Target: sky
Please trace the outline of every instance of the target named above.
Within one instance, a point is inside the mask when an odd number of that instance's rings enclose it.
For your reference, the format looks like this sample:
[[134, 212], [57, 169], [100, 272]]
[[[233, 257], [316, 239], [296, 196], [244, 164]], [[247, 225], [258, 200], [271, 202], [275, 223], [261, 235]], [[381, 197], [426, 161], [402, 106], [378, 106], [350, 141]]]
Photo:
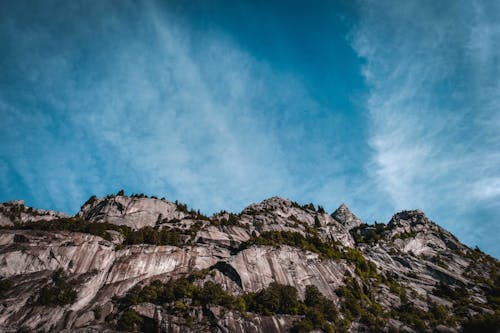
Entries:
[[396, 211], [418, 208], [469, 246], [478, 246], [488, 253], [500, 258], [500, 25], [500, 1], [314, 1], [226, 1], [208, 0], [180, 1], [5, 1], [0, 2], [0, 202], [23, 198], [27, 205], [74, 214], [90, 195], [103, 196], [123, 189], [128, 193], [143, 193], [180, 201], [209, 214], [224, 209], [238, 212], [249, 204], [277, 195], [302, 203], [314, 202], [331, 212], [344, 202], [366, 222], [387, 222]]

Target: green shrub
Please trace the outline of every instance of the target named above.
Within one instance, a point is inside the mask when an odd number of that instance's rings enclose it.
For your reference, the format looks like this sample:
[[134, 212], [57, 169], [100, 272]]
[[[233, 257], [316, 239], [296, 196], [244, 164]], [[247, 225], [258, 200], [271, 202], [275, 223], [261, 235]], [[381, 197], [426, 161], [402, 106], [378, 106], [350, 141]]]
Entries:
[[210, 281], [204, 283], [203, 288], [195, 288], [193, 293], [192, 300], [194, 304], [206, 305], [213, 304], [222, 306], [228, 308], [232, 308], [235, 303], [235, 297], [225, 291], [221, 286]]
[[52, 231], [65, 231], [86, 233], [96, 235], [109, 240], [110, 237], [107, 231], [112, 230], [117, 231], [126, 236], [133, 230], [126, 226], [120, 226], [110, 223], [90, 222], [77, 217], [72, 217], [70, 218], [64, 218], [47, 221], [39, 221], [25, 224], [16, 228], [18, 229]]
[[312, 322], [308, 319], [302, 319], [298, 321], [291, 327], [290, 332], [293, 333], [308, 333], [313, 330], [315, 328]]
[[458, 302], [465, 304], [469, 302], [469, 293], [465, 287], [452, 287], [445, 283], [440, 281], [433, 290], [433, 294], [439, 297]]
[[348, 248], [343, 251], [339, 250], [335, 244], [325, 242], [315, 235], [304, 236], [298, 232], [282, 231], [267, 231], [261, 233], [258, 237], [253, 236], [247, 241], [241, 244], [239, 250], [243, 250], [254, 245], [262, 245], [273, 246], [286, 245], [299, 248], [305, 250], [319, 254], [322, 258], [339, 260], [344, 259], [349, 262], [353, 263], [356, 267], [356, 272], [364, 281], [373, 278], [380, 282], [382, 278], [377, 272], [376, 266], [373, 262], [366, 260], [362, 253], [356, 249]]
[[255, 293], [248, 293], [243, 296], [248, 306], [249, 311], [265, 315], [282, 314], [298, 314], [300, 310], [301, 304], [298, 298], [297, 291], [294, 287], [280, 284], [273, 282], [267, 288]]
[[60, 269], [53, 273], [50, 284], [45, 286], [40, 290], [39, 295], [37, 302], [38, 305], [49, 306], [60, 306], [68, 304], [73, 304], [77, 298], [77, 294], [72, 285], [68, 281], [67, 277], [63, 271]]
[[497, 333], [500, 328], [500, 311], [490, 314], [477, 315], [472, 318], [467, 320], [463, 322], [463, 333], [474, 333], [478, 332], [485, 333]]
[[342, 312], [347, 322], [343, 322], [343, 326], [348, 326], [348, 322], [354, 320], [358, 320], [363, 324], [371, 331], [381, 331], [386, 325], [386, 319], [387, 315], [384, 311], [380, 304], [375, 301], [372, 293], [368, 291], [370, 289], [360, 286], [356, 279], [346, 275], [345, 281], [345, 286], [336, 290], [337, 295], [342, 298], [341, 305]]
[[364, 282], [371, 278], [381, 281], [382, 277], [378, 274], [376, 266], [373, 262], [366, 260], [364, 256], [360, 251], [356, 249], [348, 248], [343, 254], [343, 258], [350, 262], [355, 264], [356, 268], [356, 273], [361, 277]]
[[167, 245], [180, 246], [184, 244], [185, 233], [190, 234], [189, 230], [185, 232], [178, 229], [165, 229], [158, 230], [149, 226], [136, 230], [132, 230], [129, 226], [110, 224], [112, 223], [90, 222], [79, 218], [73, 217], [71, 218], [65, 218], [48, 221], [41, 221], [30, 223], [17, 227], [17, 229], [53, 231], [62, 231], [79, 232], [91, 234], [102, 237], [107, 240], [112, 239], [107, 230], [113, 230], [121, 233], [124, 237], [124, 244], [129, 245], [140, 244]]
[[1, 279], [0, 282], [0, 297], [4, 297], [12, 288], [13, 287], [13, 283], [11, 280], [7, 279]]
[[273, 246], [286, 245], [303, 249], [318, 254], [324, 258], [335, 259], [339, 260], [342, 256], [341, 250], [340, 252], [335, 245], [324, 242], [317, 236], [304, 236], [297, 232], [285, 231], [267, 231], [262, 233], [257, 237], [252, 237], [247, 241], [241, 244], [239, 250], [243, 250], [254, 245], [264, 245]]
[[177, 229], [166, 229], [166, 228], [159, 230], [153, 228], [149, 226], [137, 230], [129, 232], [124, 241], [124, 244], [130, 245], [137, 244], [167, 245], [181, 246], [184, 242], [183, 232]]
[[306, 286], [304, 303], [308, 308], [312, 308], [317, 310], [323, 314], [325, 320], [332, 322], [336, 322], [338, 318], [338, 312], [335, 304], [320, 293], [316, 286], [311, 285]]
[[[315, 286], [307, 286], [304, 303], [299, 300], [297, 291], [294, 287], [273, 282], [266, 288], [254, 293], [246, 293], [241, 296], [234, 296], [227, 292], [218, 284], [208, 281], [201, 286], [194, 284], [195, 280], [204, 277], [206, 271], [196, 275], [181, 278], [163, 283], [159, 281], [155, 281], [148, 285], [141, 288], [137, 286], [131, 289], [122, 302], [125, 308], [135, 304], [149, 302], [165, 306], [169, 313], [175, 314], [187, 319], [193, 306], [219, 305], [227, 309], [235, 310], [243, 313], [247, 311], [265, 315], [288, 314], [305, 316], [304, 322], [297, 322], [294, 329], [300, 331], [312, 325], [313, 328], [318, 328], [328, 332], [332, 330], [330, 323], [337, 323], [338, 313], [333, 302], [322, 295]], [[122, 328], [127, 323], [130, 328], [130, 322], [137, 326], [141, 323], [134, 321], [138, 318], [132, 313], [128, 313], [122, 321]]]
[[394, 316], [404, 323], [411, 327], [420, 331], [424, 330], [427, 327], [423, 319], [426, 318], [426, 314], [422, 311], [416, 308], [410, 303], [406, 303], [397, 308], [393, 313]]
[[379, 241], [383, 236], [383, 235], [387, 229], [386, 225], [383, 223], [378, 223], [376, 222], [372, 225], [366, 224], [362, 224], [359, 226], [350, 230], [350, 232], [354, 239], [356, 243], [374, 243]]
[[102, 312], [102, 308], [100, 306], [96, 306], [93, 310], [94, 314], [94, 316], [97, 320], [101, 319]]
[[122, 315], [118, 321], [117, 327], [119, 330], [126, 331], [131, 331], [133, 332], [142, 331], [142, 326], [144, 325], [144, 321], [143, 317], [139, 315], [136, 311], [130, 309], [126, 311], [122, 314]]

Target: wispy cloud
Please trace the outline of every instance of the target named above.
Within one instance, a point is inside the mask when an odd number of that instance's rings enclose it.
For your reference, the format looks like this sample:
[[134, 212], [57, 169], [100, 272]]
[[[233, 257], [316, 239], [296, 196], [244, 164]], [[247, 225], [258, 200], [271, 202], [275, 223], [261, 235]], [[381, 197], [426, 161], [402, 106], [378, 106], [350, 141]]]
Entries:
[[[494, 241], [487, 242], [478, 239], [488, 233], [500, 234], [499, 224], [483, 217], [500, 198], [500, 167], [498, 120], [500, 115], [499, 89], [500, 60], [497, 47], [500, 40], [499, 19], [500, 7], [490, 2], [442, 2], [438, 3], [426, 2], [399, 3], [379, 1], [361, 3], [361, 20], [352, 40], [357, 53], [367, 61], [363, 71], [370, 88], [370, 94], [366, 104], [371, 120], [371, 132], [369, 143], [373, 149], [373, 157], [369, 165], [373, 179], [377, 182], [379, 189], [390, 195], [394, 210], [415, 207], [422, 208], [437, 220], [456, 232], [469, 243], [482, 243], [490, 250], [495, 250]], [[493, 215], [500, 218], [498, 210]]]
[[[0, 132], [0, 199], [7, 200], [22, 197], [35, 206], [73, 212], [91, 194], [104, 195], [124, 187], [128, 192], [142, 192], [181, 200], [208, 213], [221, 209], [239, 210], [248, 203], [278, 194], [302, 202], [313, 201], [332, 211], [343, 201], [367, 221], [385, 221], [398, 209], [420, 208], [468, 242], [495, 251], [494, 237], [483, 237], [500, 232], [493, 222], [499, 217], [500, 113], [500, 72], [498, 50], [500, 46], [499, 9], [496, 3], [440, 2], [359, 2], [359, 20], [350, 38], [356, 53], [366, 61], [361, 73], [370, 89], [362, 108], [356, 100], [364, 93], [356, 56], [341, 36], [334, 6], [316, 22], [288, 17], [276, 6], [264, 16], [252, 18], [249, 29], [238, 29], [238, 19], [216, 26], [209, 19], [219, 20], [233, 12], [212, 16], [193, 5], [193, 17], [162, 2], [104, 1], [91, 5], [82, 0], [62, 4], [49, 1], [28, 6], [19, 0], [0, 4]], [[275, 52], [265, 50], [274, 38], [259, 40], [260, 35], [275, 28], [280, 31]], [[344, 84], [359, 90], [349, 96], [339, 87]], [[262, 7], [251, 7], [249, 12], [258, 15]], [[266, 29], [255, 29], [265, 17]], [[300, 5], [288, 14], [302, 13]], [[235, 17], [242, 18], [248, 11], [242, 10]], [[316, 58], [312, 53], [325, 52]]]
[[[325, 154], [325, 148], [303, 140], [316, 137], [300, 126], [303, 118], [318, 112], [320, 107], [312, 100], [298, 79], [288, 73], [276, 72], [266, 63], [254, 58], [221, 32], [209, 31], [200, 35], [163, 9], [151, 3], [147, 6], [126, 5], [127, 12], [109, 5], [86, 12], [84, 21], [77, 14], [74, 25], [65, 21], [34, 23], [30, 27], [14, 20], [3, 24], [4, 38], [21, 40], [22, 44], [9, 49], [17, 59], [13, 62], [24, 76], [19, 84], [22, 89], [35, 89], [32, 93], [2, 97], [2, 111], [11, 120], [4, 124], [7, 138], [4, 149], [13, 168], [21, 177], [35, 204], [48, 197], [52, 207], [72, 211], [91, 193], [101, 195], [124, 186], [130, 191], [142, 191], [185, 201], [208, 212], [220, 209], [241, 209], [243, 205], [274, 195], [297, 196], [310, 186], [299, 168], [300, 161], [309, 159], [302, 154]], [[69, 25], [68, 29], [76, 29], [65, 39], [57, 32]], [[334, 160], [338, 152], [323, 160]], [[93, 29], [84, 28], [82, 24], [91, 24]], [[335, 121], [335, 114], [324, 120]], [[40, 140], [45, 148], [40, 152]]]

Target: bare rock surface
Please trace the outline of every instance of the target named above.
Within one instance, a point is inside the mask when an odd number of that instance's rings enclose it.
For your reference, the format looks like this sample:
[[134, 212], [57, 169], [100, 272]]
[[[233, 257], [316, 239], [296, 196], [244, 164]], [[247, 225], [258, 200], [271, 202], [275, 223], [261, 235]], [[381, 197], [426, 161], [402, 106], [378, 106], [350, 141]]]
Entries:
[[[427, 331], [462, 332], [464, 320], [494, 316], [499, 310], [493, 298], [500, 268], [499, 261], [461, 243], [450, 233], [428, 219], [423, 212], [417, 210], [397, 212], [387, 224], [366, 225], [343, 204], [331, 215], [311, 204], [301, 206], [287, 199], [275, 197], [250, 205], [238, 214], [223, 212], [208, 217], [185, 206], [162, 199], [118, 195], [89, 199], [74, 219], [60, 213], [28, 208], [20, 201], [0, 205], [0, 332], [30, 331], [35, 332], [108, 332], [138, 330], [160, 332], [287, 332], [302, 325], [318, 332], [332, 326], [338, 331], [356, 332], [397, 330], [411, 332]], [[246, 301], [276, 284], [293, 287], [302, 306], [308, 307], [306, 290], [312, 286], [336, 308], [335, 322], [309, 309], [288, 313], [257, 311]], [[171, 300], [163, 294], [160, 287], [181, 280], [185, 282], [172, 290], [218, 286], [216, 292]], [[216, 298], [222, 295], [231, 295], [229, 299], [215, 304], [199, 301], [209, 297]], [[82, 228], [83, 232], [69, 231], [84, 223], [97, 227], [105, 222], [104, 228]], [[53, 222], [57, 229], [36, 226], [39, 221]], [[310, 327], [313, 316], [323, 324]], [[128, 226], [125, 231], [113, 226]], [[424, 313], [438, 313], [431, 318]]]
[[0, 203], [0, 226], [13, 226], [16, 224], [20, 225], [33, 222], [42, 221], [48, 221], [60, 218], [65, 218], [70, 216], [63, 213], [53, 211], [49, 210], [37, 209], [31, 207], [25, 206], [24, 200], [17, 200], [4, 203]]
[[162, 222], [177, 219], [182, 219], [186, 214], [178, 210], [178, 206], [166, 200], [141, 197], [132, 197], [117, 195], [99, 199], [90, 200], [83, 206], [78, 214], [79, 217], [94, 222], [106, 222], [119, 225], [125, 225], [134, 229], [138, 229], [148, 226], [152, 227]]
[[244, 291], [249, 291], [254, 292], [262, 289], [266, 287], [272, 282], [277, 282], [281, 284], [294, 286], [303, 297], [306, 285], [315, 285], [323, 294], [329, 298], [336, 298], [334, 291], [337, 287], [343, 285], [343, 279], [347, 266], [337, 262], [321, 260], [316, 253], [305, 252], [295, 248], [287, 246], [283, 246], [278, 249], [271, 247], [255, 247], [245, 250], [230, 258], [228, 264], [238, 273], [240, 285]]
[[349, 230], [356, 227], [360, 226], [363, 222], [357, 216], [353, 214], [350, 210], [345, 204], [341, 204], [333, 214], [332, 212], [332, 217], [337, 221], [347, 228]]

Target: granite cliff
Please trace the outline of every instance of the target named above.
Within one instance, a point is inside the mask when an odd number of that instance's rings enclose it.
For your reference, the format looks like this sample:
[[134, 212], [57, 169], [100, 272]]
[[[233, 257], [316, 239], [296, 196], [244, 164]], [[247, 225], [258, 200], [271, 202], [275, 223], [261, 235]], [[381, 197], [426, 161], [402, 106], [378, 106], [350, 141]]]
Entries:
[[447, 231], [428, 219], [423, 212], [416, 210], [396, 213], [388, 223], [365, 224], [343, 204], [331, 215], [313, 204], [303, 205], [276, 197], [248, 206], [239, 215], [223, 211], [208, 217], [180, 203], [141, 195], [127, 196], [121, 192], [102, 198], [91, 197], [74, 216], [26, 207], [21, 200], [0, 204], [0, 332], [107, 332], [130, 331], [161, 332], [400, 332], [497, 332], [500, 328], [500, 262], [476, 249], [468, 248]]

